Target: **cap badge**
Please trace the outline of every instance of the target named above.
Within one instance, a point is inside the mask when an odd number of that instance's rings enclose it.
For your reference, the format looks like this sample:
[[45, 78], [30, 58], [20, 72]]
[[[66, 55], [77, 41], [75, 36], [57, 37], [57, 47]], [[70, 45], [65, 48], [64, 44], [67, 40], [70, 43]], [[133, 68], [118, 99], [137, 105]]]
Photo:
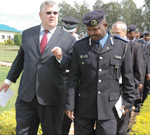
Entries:
[[91, 19], [91, 24], [92, 26], [96, 26], [97, 24], [97, 20], [93, 19], [92, 21]]
[[131, 29], [127, 29], [128, 33], [130, 30]]
[[66, 25], [69, 27], [70, 27], [70, 24]]

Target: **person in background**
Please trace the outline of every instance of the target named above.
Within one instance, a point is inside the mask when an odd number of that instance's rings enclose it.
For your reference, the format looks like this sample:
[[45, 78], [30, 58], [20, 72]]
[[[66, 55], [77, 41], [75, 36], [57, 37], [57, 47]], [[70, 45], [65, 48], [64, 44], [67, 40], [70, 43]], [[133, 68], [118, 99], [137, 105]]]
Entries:
[[[141, 90], [140, 88], [140, 97], [142, 98], [136, 99], [134, 104], [135, 108], [134, 110], [135, 112], [139, 112], [140, 110], [140, 108], [142, 101], [141, 99], [143, 98], [143, 91], [148, 84], [148, 80], [150, 80], [150, 73], [149, 75], [150, 71], [150, 59], [148, 45], [147, 47], [146, 42], [139, 40], [138, 40], [135, 38], [137, 30], [137, 29], [136, 25], [129, 25], [127, 28], [127, 35], [128, 39], [133, 41], [141, 45], [142, 46], [144, 61], [144, 74], [143, 78], [144, 86]], [[135, 96], [139, 97], [138, 94]]]
[[140, 39], [141, 35], [141, 29], [137, 28], [136, 31], [137, 29], [136, 38], [136, 39]]
[[1, 86], [0, 91], [5, 90], [6, 92], [12, 82], [15, 83], [22, 71], [22, 75], [18, 92], [18, 95], [15, 106], [16, 106], [16, 122], [17, 120], [16, 133], [18, 135], [33, 135], [37, 134], [39, 123], [41, 123], [42, 130], [44, 135], [61, 135], [62, 122], [64, 114], [64, 107], [66, 91], [65, 78], [65, 71], [69, 68], [71, 61], [71, 57], [73, 46], [75, 42], [75, 39], [72, 35], [57, 27], [58, 22], [59, 10], [58, 5], [53, 1], [45, 1], [41, 4], [40, 9], [39, 16], [41, 20], [41, 24], [28, 29], [23, 31], [22, 38], [22, 45], [14, 62], [9, 72], [5, 81]]
[[[142, 97], [138, 97], [137, 99], [137, 95], [140, 95], [140, 90], [138, 89], [142, 89], [143, 85], [144, 68], [144, 64], [143, 55], [142, 46], [138, 44], [137, 43], [130, 40], [129, 45], [131, 50], [132, 58], [132, 64], [133, 72], [135, 87], [135, 100], [140, 98]], [[128, 130], [128, 125], [130, 121], [131, 115], [131, 111], [124, 115], [120, 118], [117, 119], [117, 134], [120, 135], [126, 135]], [[126, 33], [127, 35], [127, 26], [124, 22], [118, 21], [119, 22], [115, 22], [112, 26], [112, 33], [113, 35], [117, 35], [127, 40]], [[121, 83], [120, 86], [122, 85]], [[122, 90], [122, 87], [121, 88]]]
[[[61, 19], [63, 23], [62, 25], [64, 30], [68, 32], [74, 36], [75, 36], [76, 40], [79, 40], [79, 36], [80, 35], [76, 34], [78, 28], [77, 24], [81, 23], [79, 21], [79, 20], [74, 17], [70, 16], [69, 17], [65, 17]], [[62, 126], [62, 135], [68, 135], [69, 133], [72, 121], [72, 120], [68, 118], [66, 114], [64, 114], [64, 116]], [[68, 81], [68, 76], [69, 70], [66, 70], [66, 84]]]
[[65, 17], [60, 20], [63, 22], [62, 26], [63, 24], [63, 29], [73, 35], [76, 39], [77, 40], [79, 40], [80, 36], [77, 34], [76, 33], [78, 28], [77, 24], [81, 23], [80, 22], [77, 18], [70, 16], [69, 17]]
[[[115, 105], [118, 100], [120, 96], [120, 89], [119, 80], [120, 74], [121, 72], [123, 80], [122, 86], [124, 94], [123, 106], [120, 108], [125, 110], [124, 115], [131, 109], [133, 104], [134, 98], [134, 88], [133, 73], [131, 59], [131, 54], [130, 49], [127, 42], [119, 37], [115, 36], [115, 38], [107, 33], [107, 24], [104, 11], [97, 9], [89, 12], [83, 17], [82, 22], [86, 25], [87, 29], [88, 36], [76, 42], [73, 49], [71, 66], [68, 78], [67, 90], [66, 105], [66, 113], [69, 118], [74, 120], [74, 127], [75, 135], [93, 135], [91, 134], [115, 135], [116, 133], [117, 125]], [[95, 121], [96, 123], [96, 129], [94, 129]]]

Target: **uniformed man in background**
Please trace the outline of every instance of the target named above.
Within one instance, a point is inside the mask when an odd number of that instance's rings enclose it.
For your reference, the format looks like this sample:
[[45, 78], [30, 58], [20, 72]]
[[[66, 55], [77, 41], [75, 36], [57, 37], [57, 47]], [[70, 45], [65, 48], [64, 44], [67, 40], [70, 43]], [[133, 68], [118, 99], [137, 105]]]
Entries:
[[[70, 16], [69, 17], [65, 17], [61, 19], [63, 23], [62, 25], [64, 30], [68, 32], [74, 36], [75, 36], [76, 40], [79, 40], [79, 36], [80, 35], [76, 34], [78, 28], [77, 24], [78, 24], [80, 23], [78, 19], [74, 17]], [[69, 133], [72, 121], [72, 120], [68, 118], [66, 114], [64, 114], [64, 116], [62, 126], [62, 135], [68, 135]], [[68, 76], [69, 70], [66, 70], [66, 75], [65, 73], [66, 79], [66, 84], [68, 80]]]
[[[73, 49], [72, 61], [69, 74], [68, 81], [67, 91], [66, 106], [66, 113], [69, 118], [74, 120], [75, 135], [82, 135], [103, 134], [116, 135], [117, 123], [116, 116], [117, 118], [117, 113], [115, 109], [115, 105], [118, 100], [120, 96], [120, 87], [119, 82], [120, 72], [122, 75], [122, 87], [124, 95], [123, 105], [121, 109], [124, 109], [125, 111], [123, 115], [127, 113], [131, 108], [133, 104], [134, 98], [134, 88], [133, 73], [131, 59], [131, 52], [127, 42], [119, 37], [113, 37], [106, 32], [107, 28], [107, 24], [104, 13], [102, 10], [97, 9], [89, 12], [83, 17], [82, 22], [86, 25], [87, 29], [88, 36], [76, 42]], [[94, 131], [94, 125], [96, 121], [96, 128]], [[80, 84], [78, 83], [80, 79]]]
[[77, 34], [76, 33], [78, 28], [77, 24], [81, 23], [80, 22], [77, 18], [70, 16], [69, 17], [65, 17], [60, 20], [63, 22], [62, 26], [63, 24], [63, 29], [68, 32], [74, 36], [75, 36], [76, 40], [79, 40], [80, 36]]
[[[140, 58], [138, 59], [140, 60], [142, 56], [141, 55], [142, 53], [144, 60], [144, 65], [139, 65], [144, 67], [143, 70], [144, 70], [143, 73], [142, 77], [143, 77], [142, 81], [139, 81], [139, 79], [141, 78], [137, 77], [137, 73], [136, 76], [136, 80], [135, 81], [137, 82], [134, 82], [138, 85], [135, 87], [135, 100], [134, 104], [135, 108], [134, 110], [135, 112], [139, 112], [140, 110], [141, 103], [141, 99], [143, 95], [143, 89], [142, 89], [143, 87], [145, 75], [146, 67], [146, 57], [144, 51], [136, 57]], [[136, 46], [141, 46], [142, 48], [142, 46], [136, 37], [138, 29], [137, 29], [136, 25], [130, 24], [132, 25], [128, 25], [127, 30], [127, 38], [131, 41], [135, 42], [136, 44]], [[138, 75], [139, 73], [137, 71]]]
[[[142, 89], [143, 85], [144, 68], [144, 64], [143, 55], [142, 46], [137, 43], [130, 40], [129, 42], [130, 50], [131, 48], [132, 60], [133, 74], [134, 78], [135, 88], [135, 100], [138, 99], [140, 99], [140, 90], [138, 89]], [[124, 115], [120, 118], [117, 119], [118, 124], [117, 127], [117, 134], [120, 135], [126, 135], [128, 130], [128, 125], [130, 121], [131, 115], [131, 111]], [[126, 33], [127, 35], [127, 26], [124, 22], [118, 21], [119, 22], [115, 22], [112, 26], [112, 34], [114, 35], [118, 35], [123, 38], [127, 40]], [[137, 95], [139, 95], [139, 96], [137, 99]], [[122, 90], [122, 85], [121, 87]], [[121, 85], [123, 84], [119, 84]]]

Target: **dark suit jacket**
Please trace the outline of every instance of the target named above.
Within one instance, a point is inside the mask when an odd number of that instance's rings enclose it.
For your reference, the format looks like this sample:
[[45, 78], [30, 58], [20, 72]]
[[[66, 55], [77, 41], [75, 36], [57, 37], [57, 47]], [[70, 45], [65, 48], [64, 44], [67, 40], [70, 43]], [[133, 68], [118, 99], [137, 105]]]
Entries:
[[[22, 45], [15, 60], [7, 77], [7, 79], [11, 80], [12, 82], [16, 82], [17, 79], [22, 71], [23, 71], [19, 88], [18, 95], [20, 99], [25, 101], [28, 102], [32, 101], [32, 100], [36, 93], [36, 95], [39, 103], [43, 105], [60, 105], [64, 104], [65, 98], [65, 91], [66, 87], [65, 82], [65, 71], [67, 67], [68, 69], [71, 61], [72, 48], [76, 40], [75, 39], [72, 35], [59, 28], [56, 28], [56, 30], [52, 36], [45, 49], [42, 56], [41, 57], [40, 48], [39, 38], [40, 30], [40, 25], [28, 29], [23, 32], [22, 37]], [[63, 53], [63, 58], [61, 63], [60, 65], [51, 51], [55, 46], [57, 46], [61, 48]]]
[[144, 74], [145, 70], [144, 72], [144, 66], [143, 53], [142, 46], [139, 44], [135, 42], [131, 41], [129, 43], [131, 49], [132, 59], [133, 73], [135, 85], [135, 99], [139, 99], [141, 98], [139, 89], [138, 85], [139, 87], [139, 84], [144, 84], [144, 78], [145, 78]]
[[[90, 40], [92, 39], [88, 37], [76, 42], [74, 46], [73, 53], [72, 61], [69, 74], [67, 90], [66, 110], [74, 110], [76, 115], [86, 118], [92, 118], [100, 120], [106, 120], [111, 119], [116, 117], [115, 103], [116, 103], [120, 95], [120, 88], [119, 81], [120, 71], [122, 74], [122, 86], [124, 94], [124, 100], [123, 104], [129, 109], [132, 107], [134, 99], [134, 83], [133, 76], [132, 63], [131, 52], [129, 47], [127, 44], [127, 51], [124, 60], [123, 57], [125, 50], [126, 42], [116, 37], [112, 38], [109, 37], [101, 52], [99, 50], [95, 42]], [[79, 82], [80, 79], [80, 84]]]

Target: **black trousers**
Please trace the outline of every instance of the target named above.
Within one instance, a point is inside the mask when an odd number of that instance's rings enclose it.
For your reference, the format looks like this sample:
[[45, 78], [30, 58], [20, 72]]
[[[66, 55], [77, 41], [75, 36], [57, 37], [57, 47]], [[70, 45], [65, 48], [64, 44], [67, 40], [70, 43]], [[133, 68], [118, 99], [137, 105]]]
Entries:
[[[74, 127], [75, 135], [116, 135], [117, 125], [117, 120], [115, 119], [105, 120], [101, 120], [95, 121], [97, 120], [84, 118], [77, 116], [75, 116], [74, 125]], [[96, 127], [94, 130], [94, 126], [96, 123]]]
[[37, 131], [39, 126], [39, 123], [41, 123], [43, 134], [44, 135], [61, 135], [61, 131], [62, 123], [64, 112], [64, 107], [63, 105], [59, 106], [44, 105], [40, 105], [37, 100], [36, 95], [33, 100], [30, 102], [26, 102], [22, 100], [17, 97], [16, 106], [16, 122], [17, 120], [16, 133], [18, 135], [37, 135]]
[[68, 135], [70, 130], [71, 124], [72, 123], [71, 118], [70, 120], [66, 114], [64, 114], [64, 116], [62, 126], [62, 135]]
[[144, 85], [143, 96], [142, 102], [144, 102], [144, 101], [147, 97], [149, 93], [150, 95], [150, 79], [149, 81], [145, 81]]
[[117, 135], [127, 135], [128, 127], [131, 117], [131, 111], [128, 112], [128, 113], [124, 115], [120, 118], [117, 119]]

